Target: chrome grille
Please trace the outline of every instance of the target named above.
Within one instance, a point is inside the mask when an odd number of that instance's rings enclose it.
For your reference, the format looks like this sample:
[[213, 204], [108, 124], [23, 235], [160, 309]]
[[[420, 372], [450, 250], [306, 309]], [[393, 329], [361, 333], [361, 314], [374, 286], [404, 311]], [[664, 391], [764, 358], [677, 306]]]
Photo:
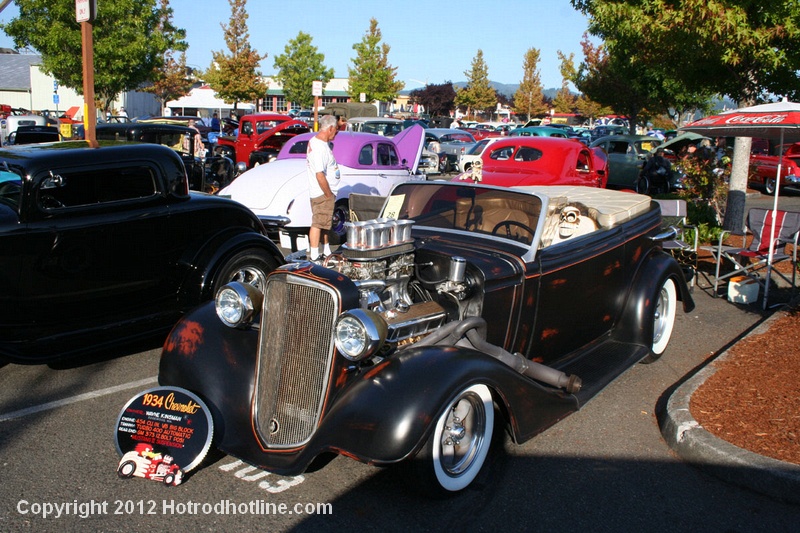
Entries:
[[255, 408], [256, 429], [265, 446], [276, 448], [298, 446], [308, 441], [317, 426], [327, 388], [333, 350], [332, 331], [338, 308], [338, 295], [331, 287], [289, 274], [274, 274], [269, 278], [265, 294], [261, 328]]

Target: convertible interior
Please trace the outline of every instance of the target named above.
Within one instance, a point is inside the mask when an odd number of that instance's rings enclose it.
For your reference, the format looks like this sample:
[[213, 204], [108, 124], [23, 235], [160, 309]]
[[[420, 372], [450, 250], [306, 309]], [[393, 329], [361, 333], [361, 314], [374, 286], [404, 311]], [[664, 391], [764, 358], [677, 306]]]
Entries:
[[[407, 189], [404, 185], [397, 188], [384, 211], [384, 216], [414, 219], [417, 225], [460, 230], [491, 235], [499, 235], [528, 245], [533, 244], [542, 209], [545, 214], [538, 248], [542, 248], [602, 229], [612, 228], [650, 209], [651, 198], [644, 195], [620, 191], [573, 186], [528, 186], [513, 190], [485, 189], [477, 187], [449, 187], [425, 186]], [[403, 207], [394, 208], [393, 202], [403, 202]]]

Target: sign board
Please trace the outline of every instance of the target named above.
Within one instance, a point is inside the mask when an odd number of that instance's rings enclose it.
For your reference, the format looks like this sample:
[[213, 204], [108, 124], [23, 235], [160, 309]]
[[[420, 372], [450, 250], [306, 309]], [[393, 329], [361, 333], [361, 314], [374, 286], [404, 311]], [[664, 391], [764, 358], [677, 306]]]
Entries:
[[53, 94], [53, 103], [55, 104], [59, 104], [59, 95], [57, 94]]
[[366, 94], [362, 92], [359, 96], [359, 101], [362, 103], [366, 102]]
[[95, 19], [97, 11], [97, 0], [75, 0], [76, 17], [76, 21], [80, 23], [85, 22], [91, 22]]
[[205, 457], [210, 447], [213, 434], [213, 421], [208, 407], [200, 398], [190, 391], [177, 387], [156, 387], [143, 392], [132, 398], [122, 409], [116, 423], [116, 448], [122, 457], [118, 472], [121, 477], [142, 477], [170, 484], [179, 484], [183, 474], [198, 466]]
[[312, 96], [319, 97], [323, 96], [323, 85], [322, 81], [313, 81], [312, 84]]

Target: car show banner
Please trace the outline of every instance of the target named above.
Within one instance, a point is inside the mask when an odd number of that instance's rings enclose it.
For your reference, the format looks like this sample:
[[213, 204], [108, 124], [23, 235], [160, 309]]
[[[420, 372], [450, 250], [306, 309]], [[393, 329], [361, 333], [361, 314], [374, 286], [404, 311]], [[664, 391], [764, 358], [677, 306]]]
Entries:
[[156, 387], [140, 393], [134, 397], [123, 407], [116, 424], [116, 446], [121, 458], [116, 471], [121, 478], [140, 477], [173, 485], [181, 484], [185, 473], [190, 471], [200, 464], [210, 448], [213, 434], [213, 421], [207, 405], [192, 392], [178, 387]]

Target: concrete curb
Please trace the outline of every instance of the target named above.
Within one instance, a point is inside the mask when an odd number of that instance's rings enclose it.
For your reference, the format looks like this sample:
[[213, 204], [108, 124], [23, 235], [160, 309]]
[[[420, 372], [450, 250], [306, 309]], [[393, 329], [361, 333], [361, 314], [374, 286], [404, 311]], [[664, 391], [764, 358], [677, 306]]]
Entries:
[[[715, 436], [703, 428], [692, 416], [689, 409], [691, 396], [716, 370], [716, 363], [727, 359], [731, 355], [726, 351], [703, 368], [674, 391], [666, 403], [666, 411], [660, 420], [661, 432], [667, 443], [681, 459], [729, 483], [744, 487], [781, 501], [800, 504], [800, 466], [766, 457], [735, 446]], [[747, 335], [765, 333], [773, 321], [784, 315], [778, 311]]]

